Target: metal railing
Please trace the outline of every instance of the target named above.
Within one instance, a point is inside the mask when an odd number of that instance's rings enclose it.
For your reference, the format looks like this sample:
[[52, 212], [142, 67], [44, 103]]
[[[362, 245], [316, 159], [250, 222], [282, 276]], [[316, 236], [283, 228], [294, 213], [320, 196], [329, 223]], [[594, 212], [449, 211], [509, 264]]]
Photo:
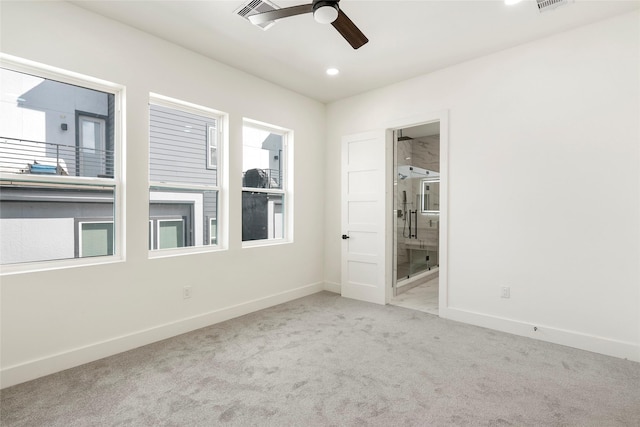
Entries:
[[265, 188], [282, 189], [282, 171], [275, 169], [249, 169], [243, 173], [243, 187], [248, 188]]
[[114, 167], [114, 150], [106, 150], [31, 140], [0, 137], [0, 173], [17, 174], [62, 175], [89, 177], [113, 177]]

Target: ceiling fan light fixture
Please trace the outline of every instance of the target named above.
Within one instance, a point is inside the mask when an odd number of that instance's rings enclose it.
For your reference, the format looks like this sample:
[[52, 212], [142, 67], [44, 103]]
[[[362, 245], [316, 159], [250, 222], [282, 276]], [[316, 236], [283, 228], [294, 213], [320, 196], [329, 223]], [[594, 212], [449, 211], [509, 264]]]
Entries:
[[313, 14], [315, 21], [322, 24], [329, 24], [333, 22], [337, 19], [338, 15], [338, 7], [336, 2], [328, 1], [320, 1], [314, 4], [314, 9]]

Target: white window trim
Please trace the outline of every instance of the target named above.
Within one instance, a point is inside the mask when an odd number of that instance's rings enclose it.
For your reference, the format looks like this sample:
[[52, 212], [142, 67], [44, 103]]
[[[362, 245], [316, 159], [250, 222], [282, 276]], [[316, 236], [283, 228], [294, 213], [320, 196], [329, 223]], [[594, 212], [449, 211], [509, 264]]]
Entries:
[[289, 160], [294, 158], [293, 149], [294, 132], [290, 129], [251, 119], [243, 118], [243, 128], [247, 126], [283, 136], [283, 151], [282, 168], [284, 176], [282, 182], [281, 189], [273, 188], [262, 188], [242, 187], [242, 192], [255, 192], [282, 195], [284, 200], [284, 212], [285, 218], [283, 226], [284, 238], [269, 238], [260, 240], [242, 241], [242, 248], [248, 248], [278, 245], [293, 243], [294, 239], [294, 223], [293, 219], [294, 215], [293, 176], [294, 176], [293, 163]]
[[154, 234], [153, 229], [153, 220], [151, 219], [149, 219], [149, 227], [148, 233], [149, 231], [149, 237], [148, 241], [149, 245], [149, 250], [151, 250], [154, 248], [155, 244]]
[[[217, 185], [186, 185], [182, 183], [149, 181], [149, 188], [158, 188], [213, 191], [217, 192], [217, 245], [203, 245], [203, 244], [172, 249], [148, 249], [148, 259], [161, 258], [227, 250], [228, 246], [228, 230], [226, 226], [229, 214], [228, 181], [228, 156], [227, 152], [228, 142], [228, 134], [224, 130], [228, 128], [229, 118], [227, 113], [200, 105], [151, 92], [149, 96], [149, 105], [154, 105], [177, 109], [194, 114], [214, 119], [216, 123], [217, 142], [216, 149]], [[202, 223], [203, 225], [202, 210], [200, 208], [199, 217], [200, 234], [195, 231], [198, 240], [203, 241]], [[209, 163], [209, 146], [207, 142], [207, 152], [206, 156], [207, 168]], [[193, 222], [198, 222], [195, 216]]]
[[125, 86], [100, 79], [10, 55], [0, 53], [0, 67], [14, 71], [33, 75], [39, 77], [109, 93], [114, 95], [114, 178], [102, 178], [70, 176], [48, 176], [44, 180], [42, 176], [19, 175], [0, 173], [0, 180], [14, 182], [42, 182], [75, 185], [84, 185], [114, 187], [115, 250], [113, 256], [78, 258], [10, 264], [0, 266], [0, 276], [77, 267], [84, 266], [117, 263], [125, 261], [126, 257], [125, 249], [126, 245], [125, 238], [125, 180], [126, 160], [124, 155], [126, 147], [124, 131], [126, 127], [125, 101], [126, 97]]

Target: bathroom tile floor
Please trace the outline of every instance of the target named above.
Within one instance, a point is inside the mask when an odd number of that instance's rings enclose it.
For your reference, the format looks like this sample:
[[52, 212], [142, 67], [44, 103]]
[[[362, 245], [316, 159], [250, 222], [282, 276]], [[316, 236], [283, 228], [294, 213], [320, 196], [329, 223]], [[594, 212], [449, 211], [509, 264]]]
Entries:
[[406, 291], [393, 298], [389, 303], [393, 305], [416, 310], [436, 315], [438, 315], [438, 303], [439, 279], [436, 277]]

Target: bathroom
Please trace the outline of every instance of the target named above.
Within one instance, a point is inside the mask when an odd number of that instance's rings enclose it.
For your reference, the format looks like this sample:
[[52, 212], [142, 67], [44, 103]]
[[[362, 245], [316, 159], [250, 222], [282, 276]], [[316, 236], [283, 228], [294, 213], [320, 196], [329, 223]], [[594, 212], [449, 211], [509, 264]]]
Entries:
[[439, 235], [440, 213], [439, 195], [440, 185], [440, 134], [439, 121], [396, 131], [394, 153], [394, 204], [395, 208], [394, 247], [394, 298], [390, 303], [437, 314], [438, 302]]

